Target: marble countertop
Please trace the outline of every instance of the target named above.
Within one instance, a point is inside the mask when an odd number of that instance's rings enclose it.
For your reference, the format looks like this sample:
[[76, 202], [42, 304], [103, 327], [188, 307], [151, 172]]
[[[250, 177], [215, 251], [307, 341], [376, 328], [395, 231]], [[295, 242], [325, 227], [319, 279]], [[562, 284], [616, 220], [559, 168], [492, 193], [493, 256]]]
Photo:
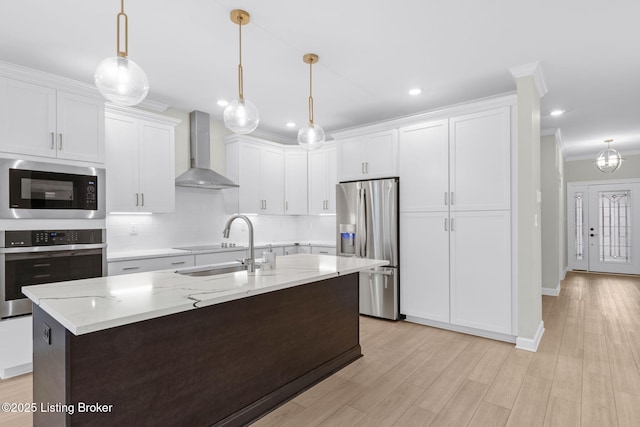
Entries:
[[253, 276], [244, 271], [217, 275], [196, 277], [178, 274], [173, 270], [158, 271], [28, 286], [21, 288], [24, 294], [75, 335], [79, 335], [234, 300], [348, 274], [388, 264], [388, 261], [323, 255], [300, 254], [278, 257], [275, 269], [257, 269]]

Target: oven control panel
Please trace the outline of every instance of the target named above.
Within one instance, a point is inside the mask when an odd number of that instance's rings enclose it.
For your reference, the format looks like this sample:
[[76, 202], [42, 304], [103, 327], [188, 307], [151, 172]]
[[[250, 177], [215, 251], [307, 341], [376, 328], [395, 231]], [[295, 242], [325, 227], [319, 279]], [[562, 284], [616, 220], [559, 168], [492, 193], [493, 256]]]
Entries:
[[5, 247], [33, 247], [44, 246], [65, 245], [86, 244], [103, 243], [103, 229], [78, 229], [76, 230], [29, 230], [5, 231]]

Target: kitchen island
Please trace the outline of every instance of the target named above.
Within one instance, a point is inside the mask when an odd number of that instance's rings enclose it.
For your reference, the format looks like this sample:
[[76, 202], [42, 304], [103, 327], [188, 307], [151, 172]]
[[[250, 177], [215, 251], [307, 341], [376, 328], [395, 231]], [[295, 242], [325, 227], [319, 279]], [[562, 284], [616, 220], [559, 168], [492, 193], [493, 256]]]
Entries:
[[206, 276], [189, 276], [170, 271], [152, 272], [25, 287], [22, 291], [33, 301], [34, 401], [39, 408], [34, 415], [34, 425], [200, 425], [243, 425], [257, 418], [339, 369], [360, 357], [358, 306], [358, 271], [385, 265], [385, 261], [302, 254], [279, 257], [275, 269], [258, 269], [253, 276], [244, 271]]

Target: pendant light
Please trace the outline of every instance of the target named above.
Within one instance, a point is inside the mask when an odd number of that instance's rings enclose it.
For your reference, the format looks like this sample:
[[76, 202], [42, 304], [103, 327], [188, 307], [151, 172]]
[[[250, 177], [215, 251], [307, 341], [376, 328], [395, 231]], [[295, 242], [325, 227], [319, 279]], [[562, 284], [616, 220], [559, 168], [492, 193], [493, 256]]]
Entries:
[[310, 53], [303, 56], [303, 62], [309, 64], [309, 72], [310, 80], [308, 104], [309, 112], [309, 121], [307, 125], [299, 129], [297, 138], [298, 144], [309, 149], [316, 149], [322, 146], [325, 142], [325, 134], [323, 128], [314, 123], [314, 111], [312, 91], [312, 65], [318, 62], [319, 58], [317, 54]]
[[612, 139], [608, 139], [604, 141], [607, 145], [607, 149], [604, 150], [599, 153], [595, 161], [594, 161], [599, 170], [605, 173], [612, 173], [618, 170], [621, 166], [623, 160], [624, 160], [618, 151], [614, 149], [610, 148], [610, 143], [614, 141]]
[[[95, 84], [102, 95], [108, 100], [118, 105], [131, 106], [138, 104], [146, 97], [149, 89], [149, 85], [147, 77], [143, 70], [134, 62], [127, 58], [128, 54], [128, 17], [124, 11], [124, 0], [121, 0], [121, 11], [117, 15], [117, 56], [113, 57], [109, 57], [101, 61], [96, 70], [94, 77]], [[124, 22], [124, 49], [121, 48], [121, 22]]]
[[239, 32], [239, 54], [238, 77], [238, 90], [239, 94], [238, 98], [230, 102], [226, 107], [224, 111], [224, 122], [227, 128], [238, 134], [247, 134], [253, 132], [257, 127], [259, 123], [259, 116], [258, 111], [254, 104], [244, 98], [243, 87], [242, 47], [242, 26], [248, 24], [250, 20], [250, 14], [243, 10], [236, 9], [231, 12], [231, 21], [238, 24]]

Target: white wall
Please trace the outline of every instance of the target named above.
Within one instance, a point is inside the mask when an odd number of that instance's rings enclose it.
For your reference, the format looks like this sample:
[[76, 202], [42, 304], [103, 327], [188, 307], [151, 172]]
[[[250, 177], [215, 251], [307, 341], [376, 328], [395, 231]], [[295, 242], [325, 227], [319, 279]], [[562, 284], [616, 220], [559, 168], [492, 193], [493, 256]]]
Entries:
[[564, 275], [566, 264], [565, 205], [566, 205], [563, 173], [564, 163], [559, 142], [556, 135], [541, 137], [541, 187], [542, 195], [541, 218], [542, 224], [541, 228], [542, 256], [542, 293], [548, 295], [557, 295], [560, 289], [560, 282]]
[[[565, 178], [566, 182], [596, 181], [605, 180], [615, 180], [640, 178], [640, 155], [626, 155], [622, 153], [624, 160], [619, 170], [613, 173], [604, 173], [598, 170], [592, 159], [567, 161], [565, 164]], [[595, 158], [597, 153], [594, 153], [594, 160]]]

